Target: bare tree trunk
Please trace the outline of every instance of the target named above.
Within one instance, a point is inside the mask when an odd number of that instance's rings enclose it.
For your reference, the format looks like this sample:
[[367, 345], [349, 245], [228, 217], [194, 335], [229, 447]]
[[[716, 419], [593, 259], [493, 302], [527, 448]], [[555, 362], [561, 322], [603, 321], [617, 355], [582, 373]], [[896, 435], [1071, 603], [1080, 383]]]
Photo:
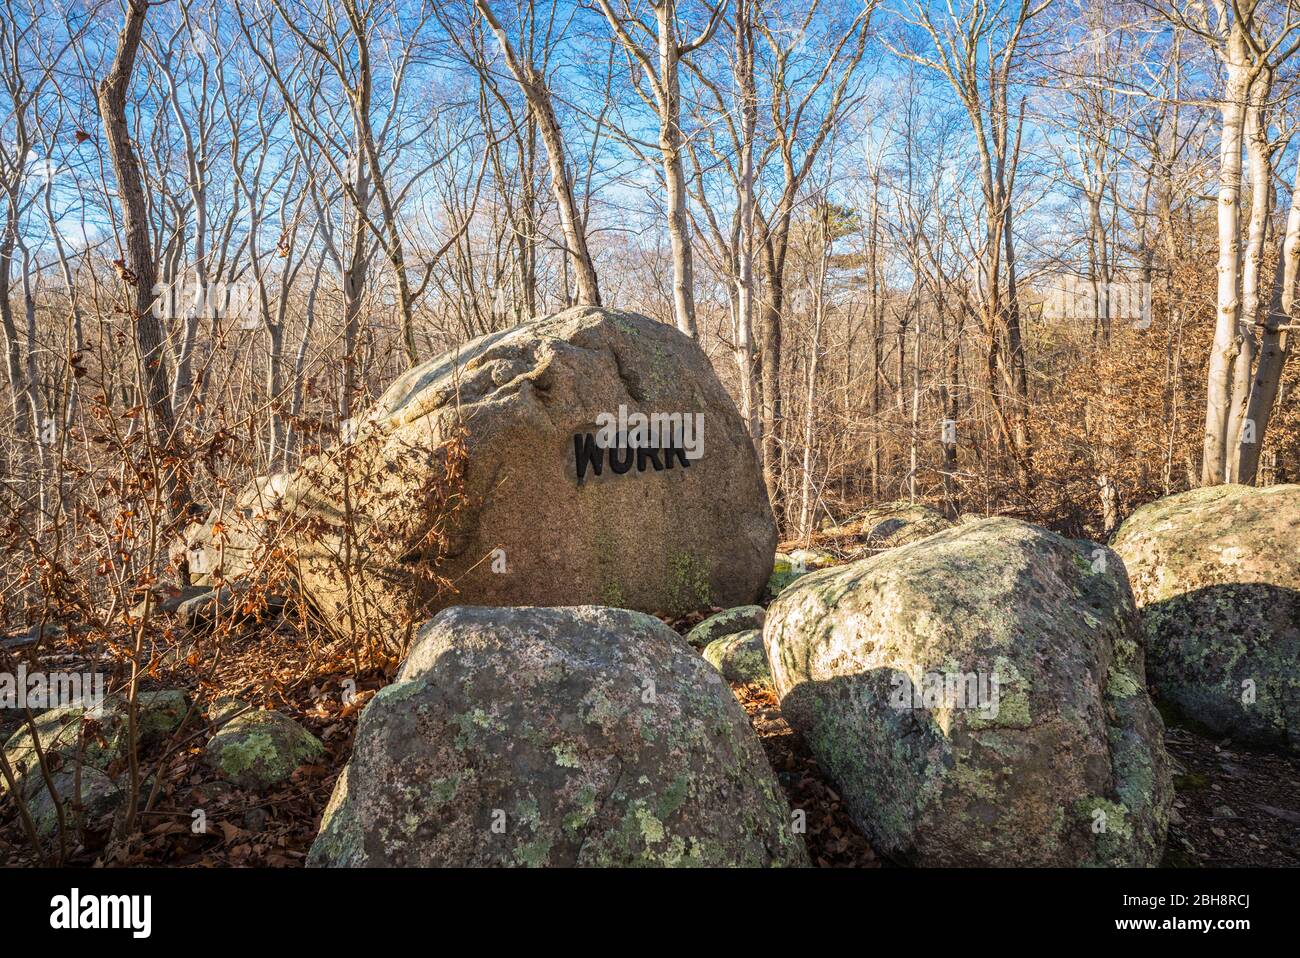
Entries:
[[824, 301], [820, 291], [821, 277], [819, 273], [818, 288], [815, 304], [812, 337], [809, 347], [803, 430], [802, 472], [799, 523], [800, 536], [806, 539], [812, 532], [813, 500], [813, 450], [816, 433], [816, 385], [819, 367], [821, 338], [824, 316]]
[[[123, 228], [126, 240], [126, 261], [118, 263], [124, 280], [131, 289], [131, 311], [136, 343], [143, 368], [144, 386], [157, 443], [167, 449], [174, 443], [175, 418], [170, 396], [162, 327], [153, 309], [157, 272], [152, 250], [142, 176], [130, 137], [126, 116], [126, 102], [148, 6], [143, 0], [126, 0], [126, 17], [112, 67], [98, 87], [98, 101], [122, 206]], [[169, 469], [165, 478], [173, 509], [180, 510], [187, 495], [179, 483], [175, 470]]]
[[1245, 421], [1253, 423], [1255, 442], [1238, 444], [1239, 459], [1237, 481], [1248, 484], [1255, 483], [1262, 446], [1278, 394], [1282, 373], [1289, 351], [1289, 326], [1292, 322], [1292, 310], [1300, 264], [1300, 175], [1292, 187], [1291, 201], [1282, 249], [1275, 271], [1269, 308], [1262, 333], [1257, 367], [1253, 379]]
[[769, 231], [762, 244], [767, 282], [767, 295], [761, 311], [761, 341], [760, 346], [762, 397], [762, 458], [765, 484], [775, 510], [780, 493], [780, 469], [779, 424], [783, 417], [783, 402], [781, 394], [780, 371], [782, 348], [781, 320], [784, 296], [783, 255], [779, 256], [775, 248], [776, 241]]
[[[959, 417], [958, 394], [960, 371], [960, 342], [963, 326], [962, 311], [958, 310], [951, 339], [946, 345], [945, 372], [939, 393], [940, 404], [945, 422], [941, 437], [945, 511], [952, 519], [958, 514], [956, 480], [958, 443], [957, 421]], [[941, 327], [941, 335], [945, 333], [944, 320], [944, 301], [941, 296], [938, 305]]]
[[497, 39], [508, 67], [519, 85], [537, 122], [548, 156], [551, 183], [568, 255], [573, 260], [578, 304], [597, 306], [601, 305], [597, 276], [588, 247], [584, 222], [578, 211], [571, 178], [567, 169], [564, 139], [545, 81], [532, 64], [521, 61], [502, 26], [493, 13], [487, 0], [474, 0], [475, 5]]
[[[616, 13], [609, 0], [596, 0], [619, 41], [640, 66], [652, 93], [659, 122], [658, 143], [667, 198], [667, 219], [673, 266], [673, 294], [675, 323], [678, 329], [694, 338], [697, 334], [693, 287], [694, 278], [690, 220], [687, 214], [687, 188], [684, 167], [679, 73], [682, 58], [709, 41], [716, 29], [727, 6], [724, 0], [705, 1], [709, 17], [707, 25], [694, 40], [680, 42], [677, 34], [678, 0], [657, 0], [651, 4], [654, 15], [653, 26], [638, 19], [630, 4], [624, 3], [622, 14]], [[652, 52], [638, 44], [632, 32], [648, 37], [653, 32], [655, 47]]]
[[1240, 27], [1234, 24], [1229, 42], [1227, 87], [1221, 105], [1222, 126], [1219, 172], [1218, 235], [1219, 246], [1217, 312], [1214, 341], [1211, 349], [1207, 382], [1207, 398], [1201, 481], [1204, 486], [1226, 482], [1228, 432], [1233, 366], [1240, 348], [1240, 207], [1242, 168], [1243, 122], [1249, 86], [1245, 37]]
[[1261, 293], [1260, 286], [1273, 203], [1273, 172], [1265, 108], [1272, 87], [1272, 70], [1265, 68], [1260, 71], [1251, 87], [1246, 116], [1246, 140], [1249, 176], [1251, 184], [1251, 213], [1247, 231], [1248, 240], [1242, 275], [1242, 300], [1238, 336], [1241, 345], [1233, 364], [1231, 398], [1227, 429], [1228, 445], [1225, 466], [1227, 480], [1231, 482], [1242, 482], [1240, 473], [1245, 447], [1257, 445], [1256, 424], [1248, 415], [1257, 347], [1256, 326], [1263, 325], [1259, 320]]
[[909, 467], [909, 500], [914, 503], [917, 497], [917, 483], [919, 463], [921, 382], [921, 326], [919, 312], [914, 332], [912, 383], [912, 408], [910, 426], [911, 437]]
[[754, 226], [754, 141], [757, 118], [757, 108], [753, 69], [753, 37], [748, 18], [750, 0], [736, 0], [736, 79], [741, 101], [741, 152], [739, 168], [739, 198], [740, 241], [737, 245], [737, 322], [736, 353], [741, 391], [741, 410], [753, 441], [761, 445], [763, 420], [755, 408], [756, 383], [754, 379], [753, 330], [754, 277], [753, 270]]
[[361, 307], [367, 281], [369, 258], [369, 230], [366, 210], [369, 203], [370, 189], [367, 166], [359, 152], [353, 156], [351, 173], [353, 180], [352, 194], [354, 204], [349, 240], [349, 246], [342, 279], [344, 307], [343, 365], [338, 408], [340, 427], [346, 429], [353, 412], [353, 404], [358, 393], [357, 374], [357, 353], [361, 323]]
[[680, 124], [679, 51], [675, 29], [676, 3], [663, 0], [655, 7], [658, 26], [658, 57], [662, 88], [659, 141], [667, 195], [667, 220], [673, 264], [673, 287], [674, 315], [677, 328], [693, 338], [697, 336], [696, 320], [693, 293], [693, 265], [689, 221], [686, 208], [687, 196], [682, 150], [683, 146]]

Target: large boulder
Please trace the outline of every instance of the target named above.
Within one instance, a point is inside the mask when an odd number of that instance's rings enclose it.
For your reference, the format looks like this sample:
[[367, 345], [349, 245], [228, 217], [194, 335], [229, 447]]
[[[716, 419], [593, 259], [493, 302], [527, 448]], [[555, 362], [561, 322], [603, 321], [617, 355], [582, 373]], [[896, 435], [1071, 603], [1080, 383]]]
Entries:
[[[597, 603], [654, 612], [682, 613], [711, 605], [734, 606], [758, 599], [772, 567], [776, 532], [756, 454], [741, 418], [698, 344], [672, 327], [629, 312], [581, 307], [478, 339], [402, 374], [359, 423], [351, 440], [289, 474], [261, 480], [240, 498], [243, 520], [269, 519], [296, 553], [301, 585], [320, 611], [345, 627], [363, 611], [418, 621], [445, 604], [564, 606]], [[249, 536], [226, 522], [226, 563], [243, 555]], [[198, 528], [189, 537], [202, 553], [205, 533]], [[629, 431], [622, 442], [615, 435], [624, 421]], [[637, 415], [653, 417], [638, 431]]]
[[1146, 633], [1148, 675], [1158, 698], [1184, 717], [1240, 741], [1300, 751], [1300, 485], [1284, 485], [1259, 488], [1221, 484], [1167, 497], [1137, 509], [1116, 533], [1112, 545], [1128, 569]]
[[308, 863], [323, 866], [754, 866], [807, 864], [806, 851], [791, 830], [790, 810], [744, 713], [718, 675], [664, 624], [644, 613], [597, 607], [559, 608], [452, 607], [425, 625], [396, 682], [377, 693], [359, 719], [352, 759], [337, 784]]
[[1157, 864], [1161, 856], [1172, 792], [1161, 718], [1146, 695], [1139, 621], [1121, 561], [1112, 552], [1092, 543], [1072, 541], [1022, 521], [994, 518], [973, 522], [851, 564], [806, 575], [790, 586], [769, 608], [764, 637], [782, 712], [838, 786], [854, 820], [890, 858], [919, 865], [1052, 866]]

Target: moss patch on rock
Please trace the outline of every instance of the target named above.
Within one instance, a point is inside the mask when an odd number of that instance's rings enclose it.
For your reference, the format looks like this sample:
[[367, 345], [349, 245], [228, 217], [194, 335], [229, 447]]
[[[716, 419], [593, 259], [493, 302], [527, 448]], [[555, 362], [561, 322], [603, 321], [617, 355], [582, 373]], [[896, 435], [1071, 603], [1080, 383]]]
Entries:
[[227, 722], [210, 739], [205, 750], [207, 763], [233, 784], [251, 788], [266, 788], [287, 780], [297, 767], [316, 761], [324, 755], [324, 746], [316, 737], [290, 718], [274, 711], [259, 709], [239, 716]]

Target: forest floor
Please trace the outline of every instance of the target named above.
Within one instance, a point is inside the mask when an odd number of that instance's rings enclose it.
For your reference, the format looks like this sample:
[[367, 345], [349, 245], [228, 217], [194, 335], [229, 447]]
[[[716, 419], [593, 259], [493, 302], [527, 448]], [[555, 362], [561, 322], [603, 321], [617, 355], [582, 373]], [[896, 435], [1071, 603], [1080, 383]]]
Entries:
[[[378, 671], [358, 676], [331, 650], [309, 649], [283, 624], [224, 641], [219, 655], [160, 656], [144, 685], [150, 688], [185, 688], [201, 701], [227, 694], [276, 709], [300, 722], [325, 743], [326, 756], [319, 764], [300, 767], [285, 785], [258, 793], [225, 783], [204, 763], [205, 723], [200, 719], [188, 737], [143, 756], [142, 773], [162, 782], [136, 836], [124, 842], [113, 837], [106, 821], [92, 824], [67, 850], [65, 863], [86, 866], [302, 866], [339, 772], [350, 757], [358, 714], [388, 678]], [[1256, 752], [1171, 725], [1166, 741], [1175, 765], [1176, 799], [1164, 865], [1172, 867], [1300, 865], [1300, 757]], [[818, 766], [801, 737], [784, 721], [772, 689], [757, 685], [733, 687], [793, 808], [806, 812], [805, 838], [813, 864], [822, 867], [877, 867], [887, 864], [850, 820], [844, 802]], [[0, 799], [0, 866], [33, 865], [12, 799]], [[61, 671], [94, 666], [82, 652], [62, 639], [52, 651]], [[12, 734], [21, 719], [13, 710], [0, 710], [0, 741]], [[671, 623], [681, 632], [699, 620], [699, 615]]]

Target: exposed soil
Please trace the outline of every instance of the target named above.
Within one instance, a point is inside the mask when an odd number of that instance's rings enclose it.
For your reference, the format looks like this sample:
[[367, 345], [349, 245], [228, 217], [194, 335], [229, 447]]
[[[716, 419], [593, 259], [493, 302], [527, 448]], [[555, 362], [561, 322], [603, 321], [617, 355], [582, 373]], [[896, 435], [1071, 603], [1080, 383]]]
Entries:
[[1175, 764], [1176, 799], [1164, 864], [1168, 866], [1300, 866], [1300, 756], [1288, 756], [1248, 750], [1227, 740], [1211, 740], [1188, 729], [1168, 727], [1165, 741]]
[[852, 823], [839, 795], [819, 769], [802, 738], [789, 726], [781, 715], [776, 697], [770, 688], [754, 685], [733, 687], [764, 747], [770, 764], [786, 793], [792, 810], [805, 812], [805, 840], [811, 860], [817, 867], [878, 867], [882, 864], [868, 841]]

